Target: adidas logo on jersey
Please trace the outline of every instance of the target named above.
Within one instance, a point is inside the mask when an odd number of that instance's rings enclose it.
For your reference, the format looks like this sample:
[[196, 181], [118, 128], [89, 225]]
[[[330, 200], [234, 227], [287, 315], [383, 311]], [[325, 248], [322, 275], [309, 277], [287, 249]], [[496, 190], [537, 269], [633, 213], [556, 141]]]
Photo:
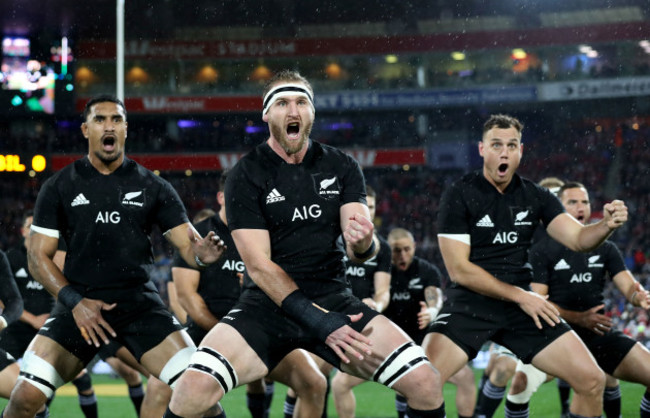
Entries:
[[563, 259], [562, 259], [554, 266], [554, 270], [568, 270], [571, 268], [569, 264]]
[[494, 225], [489, 216], [490, 215], [486, 215], [476, 223], [476, 226], [481, 227], [494, 227]]
[[72, 207], [75, 207], [81, 205], [85, 205], [90, 204], [90, 201], [85, 197], [83, 193], [79, 193], [74, 199], [71, 204]]
[[285, 200], [285, 197], [278, 192], [275, 188], [267, 195], [266, 204], [268, 204], [283, 201]]

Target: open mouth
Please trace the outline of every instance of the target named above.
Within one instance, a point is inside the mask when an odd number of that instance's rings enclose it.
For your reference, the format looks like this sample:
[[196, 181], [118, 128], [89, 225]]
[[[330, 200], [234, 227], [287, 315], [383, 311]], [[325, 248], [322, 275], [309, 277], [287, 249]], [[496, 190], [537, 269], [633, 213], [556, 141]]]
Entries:
[[102, 139], [102, 143], [104, 151], [113, 151], [115, 148], [116, 140], [115, 138], [111, 136], [107, 136]]
[[287, 127], [287, 134], [290, 138], [294, 139], [298, 137], [300, 132], [300, 127], [299, 123], [295, 122], [294, 123], [290, 123]]
[[504, 163], [498, 166], [498, 174], [501, 175], [505, 175], [507, 171], [508, 167], [508, 164]]

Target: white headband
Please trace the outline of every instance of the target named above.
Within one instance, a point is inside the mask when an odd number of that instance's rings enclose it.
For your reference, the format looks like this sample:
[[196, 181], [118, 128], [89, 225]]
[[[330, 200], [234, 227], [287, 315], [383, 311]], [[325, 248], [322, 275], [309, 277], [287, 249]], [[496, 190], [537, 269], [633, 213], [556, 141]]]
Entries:
[[308, 89], [304, 85], [287, 83], [288, 84], [280, 84], [269, 91], [264, 98], [263, 105], [263, 116], [267, 113], [269, 109], [276, 100], [283, 97], [292, 96], [296, 95], [306, 97], [309, 101], [309, 102], [315, 113], [315, 109], [312, 96]]

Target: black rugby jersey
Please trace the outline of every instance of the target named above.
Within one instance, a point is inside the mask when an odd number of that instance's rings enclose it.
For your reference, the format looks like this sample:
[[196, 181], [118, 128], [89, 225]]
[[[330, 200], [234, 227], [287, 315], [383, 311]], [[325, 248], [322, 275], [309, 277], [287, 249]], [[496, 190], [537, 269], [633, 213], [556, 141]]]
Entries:
[[[337, 281], [339, 287], [347, 287], [344, 276], [343, 254], [335, 243], [341, 232], [340, 206], [353, 202], [366, 203], [364, 178], [359, 165], [354, 159], [341, 151], [326, 145], [311, 141], [303, 161], [299, 164], [288, 164], [265, 143], [259, 145], [239, 161], [229, 174], [225, 189], [228, 223], [231, 231], [238, 229], [261, 229], [269, 231], [271, 246], [271, 259], [295, 280], [303, 291], [314, 296], [331, 292], [333, 288], [322, 288], [323, 281]], [[246, 287], [255, 285], [247, 281]]]
[[612, 278], [617, 274], [626, 269], [622, 255], [616, 245], [610, 241], [606, 241], [594, 251], [589, 253], [574, 252], [547, 236], [531, 248], [531, 259], [534, 275], [533, 281], [548, 285], [549, 300], [568, 310], [577, 311], [584, 311], [604, 302], [604, 290], [606, 283], [607, 277]]
[[[546, 189], [516, 174], [502, 195], [479, 171], [465, 175], [444, 192], [441, 199], [438, 220], [438, 234], [469, 234], [471, 247], [469, 259], [500, 280], [517, 286], [528, 287], [532, 277], [532, 269], [528, 259], [528, 255], [533, 235], [540, 221], [546, 226], [557, 216], [565, 210], [556, 196]], [[463, 288], [454, 281], [452, 287]]]
[[9, 262], [4, 252], [0, 250], [0, 300], [4, 303], [4, 308], [1, 312], [1, 316], [4, 318], [8, 325], [18, 320], [22, 314], [23, 308], [23, 303], [22, 298], [19, 292], [10, 267]]
[[150, 235], [153, 225], [157, 224], [163, 232], [189, 221], [179, 196], [169, 183], [127, 157], [119, 168], [109, 175], [103, 175], [93, 168], [87, 156], [67, 166], [47, 180], [38, 194], [32, 229], [47, 235], [64, 237], [68, 249], [63, 273], [70, 283], [90, 288], [119, 288], [147, 283], [153, 266], [153, 255]]
[[418, 314], [421, 308], [419, 302], [421, 301], [426, 302], [424, 290], [430, 286], [441, 287], [442, 275], [439, 269], [434, 265], [426, 260], [416, 256], [407, 270], [403, 271], [393, 266], [391, 270], [391, 279], [390, 302], [383, 314], [393, 321], [407, 333], [412, 338], [417, 341], [421, 341], [427, 330], [418, 330]]
[[7, 256], [19, 291], [23, 299], [24, 305], [24, 310], [35, 315], [40, 315], [45, 313], [49, 313], [54, 305], [54, 298], [31, 274], [28, 269], [27, 258], [27, 252], [25, 246], [22, 244], [7, 251]]
[[[244, 264], [237, 251], [229, 230], [217, 214], [194, 225], [198, 232], [203, 236], [213, 230], [225, 244], [227, 248], [219, 260], [210, 266], [200, 271], [200, 278], [197, 292], [204, 300], [210, 312], [218, 318], [223, 317], [237, 301], [241, 292], [241, 287], [238, 273], [244, 274]], [[185, 262], [177, 252], [174, 261], [174, 266], [179, 267], [194, 269]]]
[[[362, 263], [357, 263], [349, 260], [347, 256], [343, 256], [346, 267], [345, 273], [352, 289], [352, 293], [360, 299], [368, 298], [372, 298], [375, 292], [374, 283], [374, 274], [377, 272], [384, 272], [390, 274], [391, 268], [391, 258], [392, 256], [390, 247], [387, 241], [382, 236], [376, 235], [380, 243], [380, 248], [376, 255]], [[343, 245], [341, 238], [340, 245]]]

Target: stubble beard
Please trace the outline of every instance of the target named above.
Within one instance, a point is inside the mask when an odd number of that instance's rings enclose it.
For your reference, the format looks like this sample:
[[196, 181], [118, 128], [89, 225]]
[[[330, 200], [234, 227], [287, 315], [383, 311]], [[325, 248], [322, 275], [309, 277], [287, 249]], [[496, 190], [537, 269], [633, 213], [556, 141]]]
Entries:
[[289, 141], [286, 137], [286, 131], [282, 128], [278, 126], [271, 126], [271, 132], [273, 136], [278, 142], [281, 147], [287, 155], [293, 155], [301, 151], [304, 147], [309, 138], [312, 126], [308, 125], [300, 134], [300, 139], [296, 142]]
[[95, 156], [105, 165], [109, 165], [114, 162], [116, 161], [122, 156], [123, 152], [121, 151], [117, 152], [113, 154], [109, 155], [106, 154], [101, 151], [95, 151]]

